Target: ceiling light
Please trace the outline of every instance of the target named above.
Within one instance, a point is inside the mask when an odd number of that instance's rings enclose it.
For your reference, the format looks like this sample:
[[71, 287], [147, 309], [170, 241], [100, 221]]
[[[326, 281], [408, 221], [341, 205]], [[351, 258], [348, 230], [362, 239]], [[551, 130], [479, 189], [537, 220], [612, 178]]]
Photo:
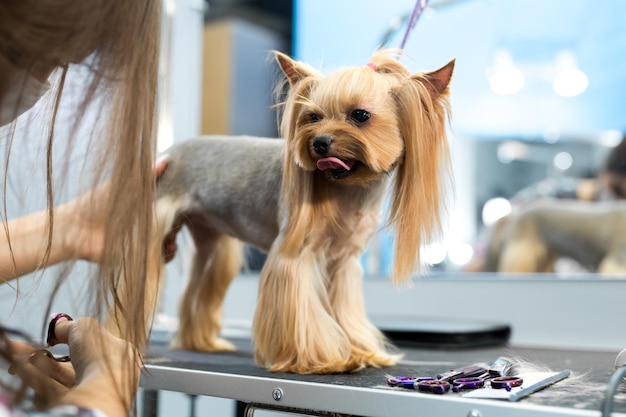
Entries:
[[497, 197], [488, 200], [483, 206], [482, 213], [482, 217], [483, 223], [487, 226], [491, 226], [501, 218], [511, 213], [512, 208], [511, 203], [506, 199], [501, 197]]
[[553, 80], [553, 88], [556, 93], [563, 97], [573, 97], [579, 95], [585, 91], [588, 85], [588, 78], [586, 74], [577, 67], [575, 56], [571, 51], [560, 51], [556, 59], [558, 71]]
[[492, 91], [498, 95], [511, 95], [521, 90], [525, 82], [525, 78], [523, 73], [515, 67], [513, 60], [509, 51], [505, 49], [499, 49], [494, 52], [494, 67], [490, 70], [489, 83]]

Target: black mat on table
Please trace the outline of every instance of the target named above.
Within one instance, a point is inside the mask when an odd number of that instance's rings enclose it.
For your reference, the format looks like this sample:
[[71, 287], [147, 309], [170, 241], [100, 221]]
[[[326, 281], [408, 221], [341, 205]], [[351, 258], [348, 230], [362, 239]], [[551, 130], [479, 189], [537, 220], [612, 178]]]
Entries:
[[[231, 340], [237, 347], [238, 351], [223, 353], [203, 353], [179, 350], [174, 352], [161, 344], [152, 344], [145, 363], [178, 368], [241, 375], [302, 381], [316, 383], [382, 389], [403, 389], [386, 386], [386, 380], [388, 375], [419, 376], [435, 376], [439, 373], [455, 368], [476, 363], [491, 363], [500, 356], [515, 358], [548, 368], [552, 371], [570, 370], [572, 375], [564, 380], [521, 400], [533, 404], [589, 410], [600, 410], [608, 381], [614, 370], [614, 361], [618, 352], [609, 352], [543, 349], [502, 346], [481, 347], [461, 349], [438, 349], [404, 348], [398, 349], [406, 355], [400, 364], [394, 367], [379, 369], [367, 368], [355, 373], [328, 375], [302, 375], [270, 372], [256, 364], [253, 359], [253, 348], [250, 340]], [[614, 401], [614, 411], [626, 412], [626, 395], [618, 394]], [[455, 392], [445, 395], [460, 395]]]

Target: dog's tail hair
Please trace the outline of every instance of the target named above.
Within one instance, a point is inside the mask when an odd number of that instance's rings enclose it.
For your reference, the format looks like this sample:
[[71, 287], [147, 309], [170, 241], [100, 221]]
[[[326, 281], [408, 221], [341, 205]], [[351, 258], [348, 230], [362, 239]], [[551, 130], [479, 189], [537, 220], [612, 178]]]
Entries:
[[[394, 266], [393, 277], [394, 282], [399, 282], [410, 278], [413, 273], [420, 265], [420, 251], [422, 244], [428, 243], [441, 234], [441, 217], [446, 205], [447, 189], [452, 178], [446, 128], [450, 113], [448, 84], [451, 78], [454, 61], [438, 70], [428, 74], [420, 73], [405, 78], [394, 92], [398, 107], [401, 133], [405, 142], [405, 151], [404, 160], [396, 173], [389, 223], [394, 225], [396, 235], [395, 248], [396, 257]], [[378, 67], [386, 68], [383, 61]]]

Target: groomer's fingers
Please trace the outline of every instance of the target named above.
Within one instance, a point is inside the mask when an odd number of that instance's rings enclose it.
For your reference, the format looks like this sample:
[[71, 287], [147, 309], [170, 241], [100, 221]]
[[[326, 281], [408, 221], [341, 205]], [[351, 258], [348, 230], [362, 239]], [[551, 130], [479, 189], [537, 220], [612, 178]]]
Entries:
[[[175, 240], [176, 236], [176, 233], [166, 235], [164, 239], [162, 249], [162, 255], [165, 263], [170, 262], [175, 256], [177, 249], [177, 245]], [[156, 160], [153, 165], [153, 172], [157, 181], [165, 171], [168, 165], [169, 161], [168, 159], [169, 155], [167, 154], [161, 154]]]
[[74, 386], [74, 373], [70, 364], [56, 362], [53, 358], [51, 353], [42, 349], [37, 349], [30, 354], [27, 359], [19, 362], [15, 362], [9, 369], [9, 373], [17, 375], [30, 387], [34, 390], [36, 396], [41, 403], [46, 403], [68, 392], [70, 388]]
[[[17, 372], [20, 378], [32, 388], [37, 394], [46, 398], [53, 398], [67, 393], [71, 387], [68, 386], [42, 372], [40, 366], [42, 367], [41, 360], [38, 360], [36, 365], [28, 361], [22, 364], [18, 367]], [[53, 362], [53, 360], [47, 359], [49, 361]]]
[[64, 344], [68, 343], [69, 332], [72, 328], [72, 324], [76, 322], [72, 321], [63, 316], [57, 315], [59, 317], [51, 323], [53, 326], [52, 333], [54, 336], [56, 343]]
[[163, 258], [165, 263], [170, 262], [175, 256], [177, 249], [176, 239], [176, 235], [177, 231], [176, 230], [172, 230], [165, 236], [163, 240], [162, 253]]
[[[25, 343], [17, 341], [9, 341], [13, 354], [14, 364], [9, 368], [9, 372], [13, 374], [19, 373], [17, 369], [27, 363], [38, 369], [39, 373], [43, 376], [51, 378], [68, 387], [72, 387], [75, 382], [75, 373], [71, 364], [66, 362], [58, 362], [54, 360], [52, 354], [45, 350], [35, 348]], [[29, 374], [28, 377], [35, 377]]]
[[11, 351], [13, 352], [14, 358], [13, 358], [16, 362], [20, 362], [26, 360], [30, 354], [34, 352], [37, 349], [29, 344], [19, 341], [12, 340], [8, 340], [6, 343], [10, 346]]
[[45, 354], [39, 353], [43, 351], [35, 351], [27, 360], [28, 363], [32, 365], [44, 376], [56, 381], [66, 387], [70, 388], [74, 386], [75, 382], [75, 372], [70, 362], [57, 362], [50, 353]]
[[56, 323], [60, 321], [73, 321], [72, 317], [64, 313], [53, 314], [50, 321], [48, 325], [46, 343], [50, 346], [54, 346], [60, 342], [56, 339], [55, 331]]
[[155, 161], [153, 165], [153, 169], [156, 181], [157, 181], [164, 172], [167, 167], [169, 161], [168, 158], [169, 154], [161, 154]]
[[96, 320], [92, 318], [81, 318], [73, 321], [59, 320], [55, 326], [55, 335], [59, 343], [64, 343], [68, 344], [70, 351], [71, 361], [77, 374], [77, 380], [80, 379], [81, 372], [92, 366], [97, 366], [107, 360], [118, 360], [132, 358], [136, 353], [128, 342], [115, 336], [109, 332]]

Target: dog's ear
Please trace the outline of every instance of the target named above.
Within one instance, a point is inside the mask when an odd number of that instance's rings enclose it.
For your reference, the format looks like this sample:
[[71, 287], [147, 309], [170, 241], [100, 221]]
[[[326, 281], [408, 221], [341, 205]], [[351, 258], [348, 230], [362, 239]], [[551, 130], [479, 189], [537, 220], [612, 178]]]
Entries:
[[279, 66], [287, 78], [291, 86], [292, 86], [301, 80], [314, 74], [311, 71], [306, 65], [301, 63], [278, 51], [274, 51], [274, 55], [277, 62]]
[[433, 100], [445, 93], [450, 83], [455, 65], [455, 58], [447, 64], [439, 69], [432, 72], [419, 75], [425, 79], [424, 84]]

